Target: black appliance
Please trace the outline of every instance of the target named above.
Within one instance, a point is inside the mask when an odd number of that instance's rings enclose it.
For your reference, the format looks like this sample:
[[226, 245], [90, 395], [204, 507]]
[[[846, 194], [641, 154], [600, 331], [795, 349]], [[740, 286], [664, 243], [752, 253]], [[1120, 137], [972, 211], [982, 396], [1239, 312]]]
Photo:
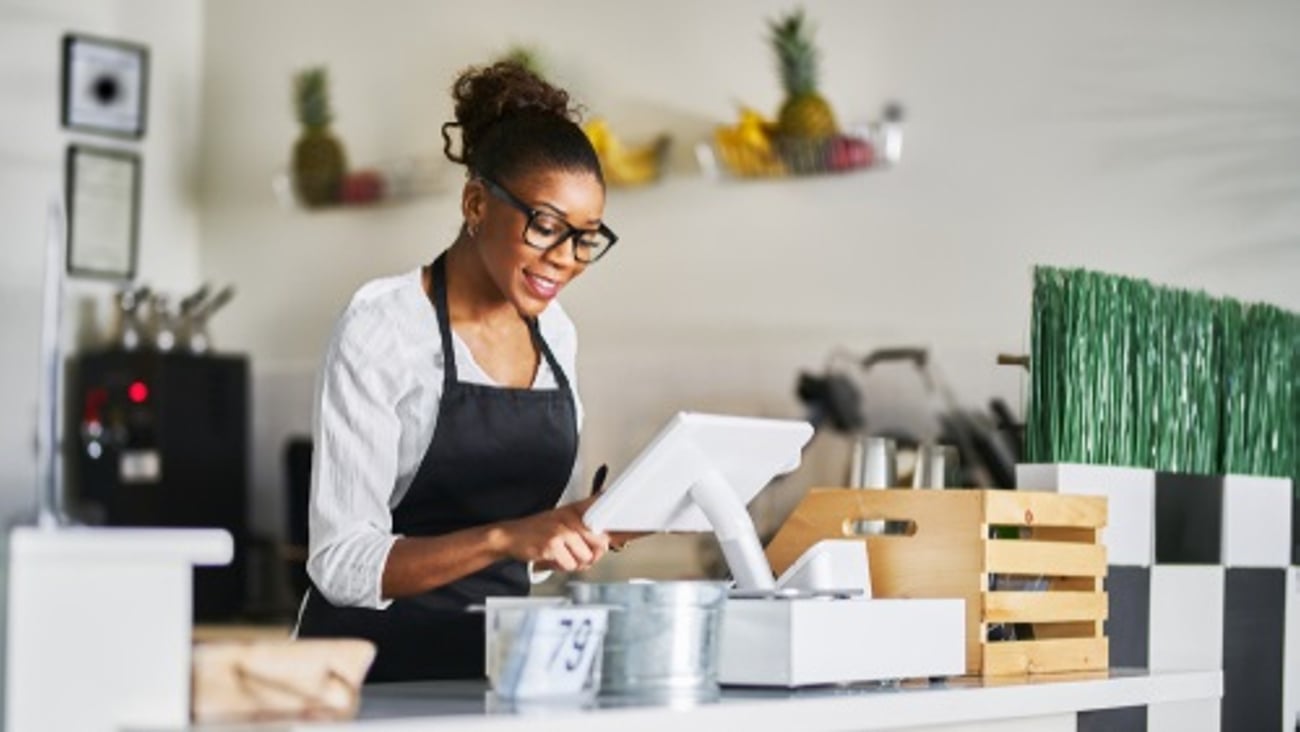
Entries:
[[217, 527], [227, 529], [234, 538], [235, 556], [230, 566], [195, 569], [194, 617], [203, 621], [229, 620], [241, 614], [246, 598], [248, 435], [248, 360], [241, 356], [112, 351], [79, 355], [73, 363], [68, 398], [73, 424], [69, 436], [75, 452], [70, 467], [69, 495], [72, 512], [87, 523], [139, 527]]

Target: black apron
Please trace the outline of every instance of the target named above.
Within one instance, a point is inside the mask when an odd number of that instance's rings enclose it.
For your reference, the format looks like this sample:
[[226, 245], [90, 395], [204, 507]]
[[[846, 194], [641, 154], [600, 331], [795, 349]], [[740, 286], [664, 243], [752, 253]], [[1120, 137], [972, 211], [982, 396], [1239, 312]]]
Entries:
[[[568, 379], [542, 337], [534, 318], [527, 325], [558, 386], [554, 389], [502, 388], [458, 381], [446, 297], [445, 254], [433, 261], [430, 298], [435, 308], [442, 343], [444, 382], [434, 435], [406, 495], [392, 511], [393, 532], [411, 537], [440, 535], [475, 526], [523, 517], [554, 508], [571, 476], [578, 445], [576, 414]], [[362, 637], [376, 642], [379, 651], [366, 681], [465, 678], [483, 677], [484, 615], [465, 611], [468, 605], [481, 604], [488, 595], [527, 595], [531, 587], [525, 563], [507, 559], [454, 582], [414, 597], [397, 599], [386, 610], [334, 606], [314, 587], [310, 588], [297, 633], [302, 637]]]

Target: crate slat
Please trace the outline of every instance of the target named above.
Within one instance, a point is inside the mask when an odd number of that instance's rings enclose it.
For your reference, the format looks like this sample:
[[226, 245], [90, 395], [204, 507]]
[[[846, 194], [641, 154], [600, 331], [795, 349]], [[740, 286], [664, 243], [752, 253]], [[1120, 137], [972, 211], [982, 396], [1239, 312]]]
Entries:
[[999, 642], [984, 644], [983, 675], [1031, 674], [1067, 670], [1102, 670], [1109, 666], [1108, 639], [1103, 638], [1089, 638]]
[[1093, 621], [1106, 619], [1108, 615], [1108, 597], [1106, 593], [1090, 592], [1054, 592], [991, 591], [983, 595], [984, 621], [991, 623]]
[[1062, 542], [1042, 542], [1018, 540], [994, 540], [988, 542], [985, 549], [986, 571], [999, 574], [1081, 576], [1105, 576], [1107, 569], [1105, 547], [1097, 544], [1077, 544]]
[[1095, 496], [1068, 495], [1041, 491], [986, 490], [973, 492], [984, 498], [986, 523], [998, 525], [1078, 527], [1099, 528], [1106, 526], [1107, 517], [1105, 497]]

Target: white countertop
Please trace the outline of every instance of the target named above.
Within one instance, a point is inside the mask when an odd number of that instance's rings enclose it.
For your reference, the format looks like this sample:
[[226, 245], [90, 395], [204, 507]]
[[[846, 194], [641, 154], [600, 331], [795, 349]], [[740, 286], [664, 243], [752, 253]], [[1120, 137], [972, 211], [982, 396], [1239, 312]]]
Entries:
[[208, 528], [165, 528], [77, 526], [45, 529], [27, 526], [13, 528], [9, 538], [12, 555], [19, 560], [51, 560], [85, 559], [104, 561], [180, 562], [202, 566], [221, 566], [229, 563], [233, 556], [233, 539], [226, 529]]
[[440, 732], [510, 730], [573, 732], [660, 732], [671, 727], [739, 732], [743, 730], [865, 730], [975, 722], [1067, 714], [1079, 711], [1217, 698], [1222, 697], [1221, 671], [1149, 672], [1144, 670], [1113, 669], [1109, 673], [1010, 680], [954, 679], [887, 686], [871, 685], [790, 690], [725, 688], [717, 701], [682, 705], [647, 702], [616, 702], [601, 698], [591, 707], [535, 704], [527, 708], [512, 708], [491, 696], [482, 682], [419, 682], [365, 686], [359, 719], [343, 724], [296, 723], [266, 724], [237, 728], [257, 732], [349, 730], [399, 731], [436, 729]]

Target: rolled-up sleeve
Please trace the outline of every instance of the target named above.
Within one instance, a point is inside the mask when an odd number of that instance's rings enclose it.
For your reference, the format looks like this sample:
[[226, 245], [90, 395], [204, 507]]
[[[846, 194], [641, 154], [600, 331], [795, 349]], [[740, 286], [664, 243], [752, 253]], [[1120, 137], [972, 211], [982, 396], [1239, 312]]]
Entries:
[[401, 427], [396, 407], [404, 388], [395, 350], [402, 346], [390, 327], [374, 313], [363, 309], [346, 313], [338, 323], [319, 375], [313, 434], [315, 444], [309, 512], [309, 545], [308, 572], [316, 587], [335, 605], [383, 609], [392, 602], [382, 597], [382, 575], [387, 556], [395, 540], [389, 503], [395, 488]]

